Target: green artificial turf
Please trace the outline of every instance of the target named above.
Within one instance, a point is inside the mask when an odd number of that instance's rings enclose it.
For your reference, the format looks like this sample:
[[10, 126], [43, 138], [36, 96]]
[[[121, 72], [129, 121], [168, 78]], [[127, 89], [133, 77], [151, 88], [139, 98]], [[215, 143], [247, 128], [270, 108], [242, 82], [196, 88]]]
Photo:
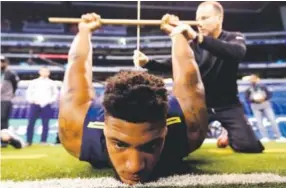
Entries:
[[[61, 145], [55, 146], [50, 146], [34, 145], [34, 146], [18, 150], [11, 147], [2, 149], [1, 154], [1, 170], [2, 180], [14, 180], [12, 181], [35, 180], [57, 178], [72, 178], [79, 177], [84, 178], [113, 176], [113, 173], [111, 169], [92, 169], [88, 163], [82, 162], [68, 154]], [[265, 143], [266, 151], [262, 154], [248, 154], [234, 153], [230, 148], [222, 149], [216, 148], [215, 144], [205, 144], [198, 150], [185, 158], [187, 164], [191, 166], [192, 173], [197, 174], [210, 174], [241, 173], [245, 174], [258, 172], [273, 173], [286, 176], [286, 143], [279, 143], [271, 142], [266, 144]], [[227, 187], [285, 187], [285, 184], [271, 183], [264, 183], [266, 184], [248, 185], [236, 184], [230, 185], [196, 186], [197, 187], [216, 187], [220, 188]], [[40, 158], [29, 159], [29, 157], [34, 157], [40, 156]]]

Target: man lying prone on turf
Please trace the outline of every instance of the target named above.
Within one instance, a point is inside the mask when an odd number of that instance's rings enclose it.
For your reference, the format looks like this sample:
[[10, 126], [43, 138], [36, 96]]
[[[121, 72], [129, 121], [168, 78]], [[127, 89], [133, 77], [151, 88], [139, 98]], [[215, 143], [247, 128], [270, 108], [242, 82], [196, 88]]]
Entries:
[[121, 72], [108, 79], [106, 83], [103, 102], [95, 98], [94, 89], [92, 85], [92, 54], [91, 33], [101, 26], [100, 15], [94, 13], [81, 16], [84, 21], [78, 24], [79, 31], [72, 44], [69, 52], [68, 67], [66, 71], [60, 99], [59, 126], [59, 133], [62, 144], [69, 153], [83, 161], [87, 161], [96, 168], [106, 164], [112, 166], [118, 178], [123, 182], [129, 184], [149, 181], [159, 176], [180, 162], [182, 158], [200, 147], [205, 138], [207, 127], [207, 113], [205, 103], [204, 89], [195, 59], [187, 39], [189, 26], [181, 25], [174, 27], [171, 22], [175, 16], [165, 15], [162, 19], [161, 29], [170, 35], [172, 40], [173, 76], [174, 83], [173, 95], [168, 95], [163, 80], [156, 76], [141, 71], [129, 72]]

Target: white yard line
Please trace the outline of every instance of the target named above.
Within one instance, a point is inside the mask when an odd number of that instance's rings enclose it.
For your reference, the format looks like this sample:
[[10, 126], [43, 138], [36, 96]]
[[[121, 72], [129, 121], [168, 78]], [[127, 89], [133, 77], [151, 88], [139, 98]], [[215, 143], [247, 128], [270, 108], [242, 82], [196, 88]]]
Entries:
[[1, 160], [12, 159], [36, 159], [46, 157], [48, 156], [44, 154], [34, 154], [24, 155], [20, 154], [18, 155], [3, 155], [1, 156]]
[[[214, 185], [237, 184], [246, 184], [269, 183], [285, 183], [286, 187], [286, 176], [280, 176], [275, 174], [267, 173], [254, 173], [252, 174], [232, 174], [210, 175], [181, 175], [164, 178], [162, 178], [157, 181], [144, 184], [139, 184], [132, 187], [143, 187], [178, 186], [178, 187], [183, 186], [209, 185]], [[26, 188], [66, 188], [75, 188], [82, 187], [86, 188], [109, 187], [129, 187], [117, 181], [113, 178], [99, 178], [83, 179], [79, 178], [73, 179], [65, 178], [63, 179], [54, 179], [34, 181], [25, 181], [21, 182], [7, 181], [2, 181], [2, 188], [19, 188], [17, 187]]]

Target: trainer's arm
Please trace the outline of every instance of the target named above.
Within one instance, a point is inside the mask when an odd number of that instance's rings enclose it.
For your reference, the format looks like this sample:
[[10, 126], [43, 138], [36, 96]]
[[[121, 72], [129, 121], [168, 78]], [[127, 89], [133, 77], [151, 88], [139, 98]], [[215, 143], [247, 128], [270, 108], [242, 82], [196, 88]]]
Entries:
[[208, 36], [204, 36], [200, 45], [203, 49], [205, 49], [219, 57], [236, 61], [236, 62], [240, 61], [244, 58], [246, 51], [246, 46], [244, 36], [241, 34], [235, 34], [237, 35], [232, 35], [228, 41], [225, 41], [218, 39], [213, 38]]
[[153, 59], [151, 60], [142, 67], [148, 69], [149, 72], [152, 73], [156, 74], [157, 72], [160, 73], [164, 72], [165, 73], [172, 73], [172, 62], [171, 64], [172, 59], [171, 58], [168, 58], [163, 60], [158, 61], [160, 60], [155, 60]]
[[192, 51], [186, 38], [181, 34], [177, 34], [172, 37], [172, 55], [173, 75], [174, 81], [173, 92], [177, 99], [182, 109], [185, 119], [187, 127], [187, 135], [189, 143], [189, 153], [199, 148], [203, 142], [206, 136], [208, 123], [207, 112], [205, 101], [205, 97], [204, 88], [201, 78], [197, 63], [196, 63], [193, 51]]
[[59, 118], [59, 134], [61, 142], [65, 148], [68, 152], [76, 157], [79, 157], [80, 151], [81, 142], [82, 134], [82, 128], [86, 114], [91, 102], [95, 96], [94, 91], [92, 87], [92, 54], [91, 33], [89, 29], [84, 27], [80, 27], [78, 33], [74, 39], [70, 48], [68, 56], [68, 64], [64, 79], [63, 87], [61, 91], [60, 97]]

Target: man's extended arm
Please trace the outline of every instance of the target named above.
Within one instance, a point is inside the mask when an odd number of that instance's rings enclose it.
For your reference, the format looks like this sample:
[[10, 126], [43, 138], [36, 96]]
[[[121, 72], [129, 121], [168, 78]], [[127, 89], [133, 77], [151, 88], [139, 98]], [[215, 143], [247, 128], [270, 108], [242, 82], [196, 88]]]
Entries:
[[68, 66], [65, 74], [63, 86], [60, 97], [59, 116], [59, 133], [60, 139], [63, 144], [69, 153], [79, 158], [82, 131], [82, 127], [86, 114], [91, 102], [94, 98], [95, 94], [92, 85], [92, 55], [91, 32], [100, 26], [100, 17], [95, 14], [87, 14], [81, 17], [86, 21], [79, 23], [79, 31], [72, 43], [69, 53], [68, 58]]
[[197, 63], [196, 63], [193, 51], [190, 47], [187, 38], [183, 34], [179, 33], [172, 36], [172, 54], [173, 76], [174, 81], [173, 92], [178, 100], [184, 114], [187, 127], [187, 133], [189, 144], [189, 152], [193, 151], [200, 147], [204, 140], [207, 132], [208, 123], [207, 110], [205, 102], [205, 98], [204, 87], [201, 78]]
[[204, 36], [201, 45], [200, 43], [200, 47], [207, 50], [211, 53], [221, 58], [228, 59], [236, 61], [240, 61], [244, 58], [246, 51], [246, 46], [244, 36], [241, 34], [237, 33], [237, 35], [233, 34], [232, 35], [228, 41], [225, 41], [218, 39], [213, 38], [208, 36]]

